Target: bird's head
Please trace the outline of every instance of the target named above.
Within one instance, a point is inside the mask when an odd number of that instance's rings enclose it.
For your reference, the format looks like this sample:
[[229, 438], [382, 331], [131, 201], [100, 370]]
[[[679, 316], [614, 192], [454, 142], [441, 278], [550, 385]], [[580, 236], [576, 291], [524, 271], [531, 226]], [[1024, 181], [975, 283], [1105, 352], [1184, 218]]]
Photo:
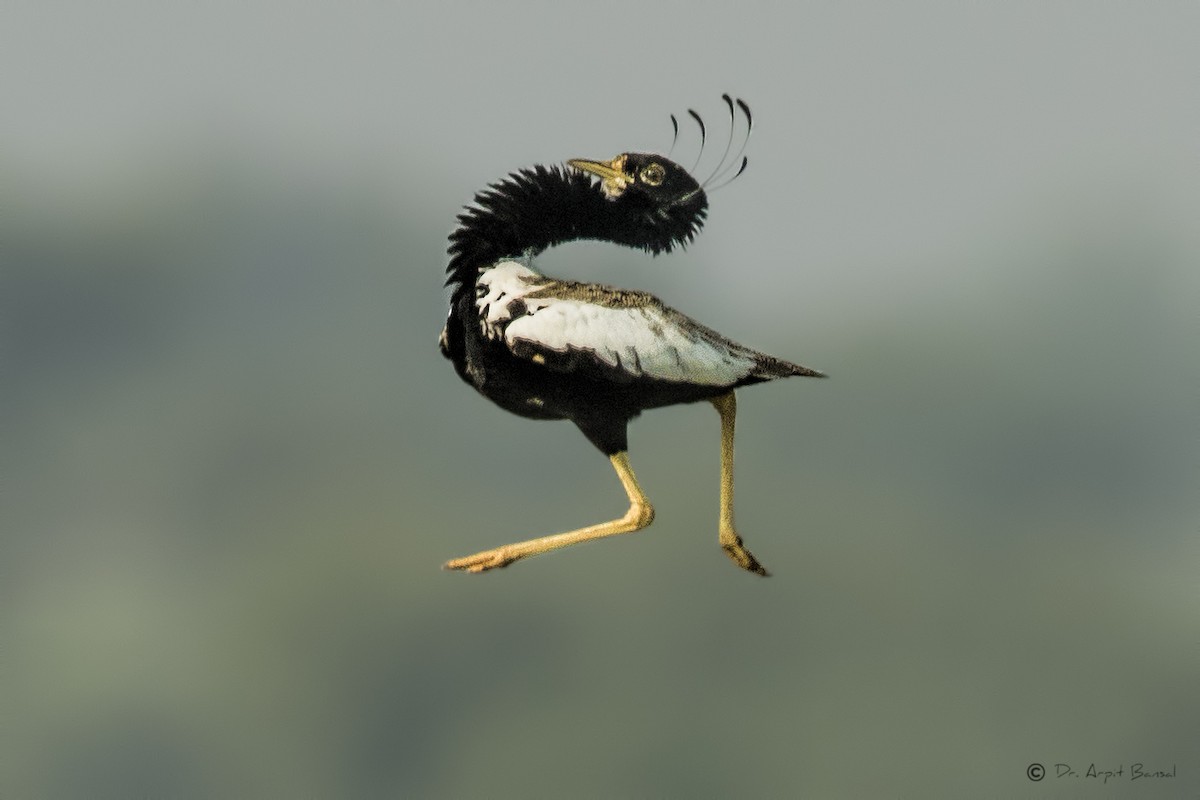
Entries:
[[641, 153], [624, 153], [608, 161], [596, 161], [585, 159], [573, 159], [567, 162], [570, 166], [600, 178], [600, 188], [609, 200], [616, 201], [628, 195], [641, 195], [654, 206], [669, 207], [707, 201], [700, 183], [685, 168], [661, 155]]
[[[707, 213], [708, 199], [706, 191], [715, 181], [719, 184], [712, 189], [726, 185], [744, 173], [748, 160], [743, 155], [753, 124], [749, 106], [743, 101], [724, 93], [722, 97], [729, 111], [729, 136], [718, 164], [704, 181], [699, 181], [686, 169], [666, 156], [648, 153], [623, 153], [608, 161], [573, 158], [566, 163], [571, 167], [599, 179], [599, 189], [610, 204], [611, 214], [606, 216], [622, 220], [604, 238], [659, 253], [690, 242], [702, 227]], [[707, 135], [706, 125], [696, 111], [689, 109], [688, 113], [698, 126], [700, 134], [700, 151], [693, 169], [700, 164]], [[736, 133], [738, 113], [739, 109], [744, 120], [745, 134], [738, 152], [729, 160]], [[679, 133], [678, 119], [670, 115], [677, 142]]]
[[632, 246], [641, 247], [653, 253], [666, 252], [678, 245], [685, 245], [693, 239], [702, 226], [707, 212], [708, 200], [703, 187], [685, 168], [661, 155], [640, 153], [624, 153], [608, 161], [573, 159], [567, 162], [573, 168], [599, 178], [599, 189], [611, 205], [612, 213], [625, 222], [614, 226], [605, 237]]

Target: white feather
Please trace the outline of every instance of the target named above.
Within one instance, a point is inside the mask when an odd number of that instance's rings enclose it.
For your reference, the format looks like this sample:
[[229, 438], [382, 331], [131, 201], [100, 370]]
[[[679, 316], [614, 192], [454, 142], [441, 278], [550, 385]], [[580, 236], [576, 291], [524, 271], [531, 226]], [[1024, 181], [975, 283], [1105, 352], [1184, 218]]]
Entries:
[[[477, 305], [482, 333], [494, 341], [503, 340], [511, 350], [518, 342], [562, 354], [577, 350], [588, 353], [610, 368], [619, 368], [631, 376], [715, 386], [731, 385], [748, 376], [757, 365], [752, 352], [724, 340], [656, 302], [617, 308], [577, 299], [543, 296], [529, 299], [528, 295], [555, 283], [515, 260], [498, 264], [479, 276]], [[520, 311], [512, 302], [520, 300]]]
[[610, 367], [618, 367], [633, 376], [669, 381], [718, 386], [730, 385], [747, 376], [756, 364], [753, 359], [707, 340], [682, 327], [657, 306], [613, 308], [569, 299], [542, 298], [529, 302], [529, 313], [508, 324], [504, 337], [510, 346], [521, 340], [562, 353], [572, 350], [587, 351]]
[[501, 339], [503, 325], [512, 319], [511, 302], [552, 282], [524, 264], [514, 261], [505, 261], [483, 271], [477, 280], [477, 297], [476, 306], [479, 311], [481, 329], [485, 337], [494, 340]]

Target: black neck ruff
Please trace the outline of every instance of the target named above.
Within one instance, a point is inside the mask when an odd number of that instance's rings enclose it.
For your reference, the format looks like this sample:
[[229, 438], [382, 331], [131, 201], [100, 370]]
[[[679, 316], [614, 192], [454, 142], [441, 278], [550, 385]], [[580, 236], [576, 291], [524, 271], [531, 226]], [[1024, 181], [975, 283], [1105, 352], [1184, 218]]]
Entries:
[[480, 192], [458, 217], [459, 226], [450, 236], [447, 285], [455, 285], [454, 296], [474, 287], [479, 271], [505, 258], [535, 255], [550, 247], [574, 240], [601, 240], [644, 250], [655, 255], [688, 245], [701, 230], [707, 213], [707, 199], [702, 189], [671, 205], [657, 204], [643, 193], [629, 190], [613, 201], [605, 198], [593, 177], [558, 166], [537, 166], [520, 170]]

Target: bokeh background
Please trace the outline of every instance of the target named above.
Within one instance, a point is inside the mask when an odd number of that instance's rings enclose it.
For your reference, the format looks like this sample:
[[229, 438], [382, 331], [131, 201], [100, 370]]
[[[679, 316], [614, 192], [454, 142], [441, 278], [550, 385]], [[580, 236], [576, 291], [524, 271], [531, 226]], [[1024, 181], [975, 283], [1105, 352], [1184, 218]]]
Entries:
[[[7, 797], [1182, 797], [1200, 792], [1200, 417], [1200, 234], [1200, 12], [1192, 3], [549, 4], [16, 2], [0, 9], [0, 227], [3, 311], [0, 793]], [[714, 195], [708, 229], [688, 252], [658, 259], [597, 244], [569, 245], [540, 259], [543, 271], [648, 290], [742, 342], [831, 373], [740, 393], [738, 527], [774, 576], [767, 581], [736, 571], [716, 546], [718, 426], [708, 405], [649, 412], [631, 428], [633, 463], [659, 514], [651, 530], [470, 577], [440, 571], [442, 561], [491, 546], [615, 517], [626, 503], [609, 465], [571, 426], [508, 417], [461, 384], [439, 354], [445, 238], [472, 192], [522, 165], [669, 147], [669, 113], [696, 107], [719, 133], [725, 90], [748, 99], [758, 119], [746, 176]], [[1125, 772], [1111, 780], [1057, 775], [1058, 764]], [[675, 154], [686, 164], [698, 142], [685, 125]], [[1134, 762], [1177, 777], [1128, 780]]]

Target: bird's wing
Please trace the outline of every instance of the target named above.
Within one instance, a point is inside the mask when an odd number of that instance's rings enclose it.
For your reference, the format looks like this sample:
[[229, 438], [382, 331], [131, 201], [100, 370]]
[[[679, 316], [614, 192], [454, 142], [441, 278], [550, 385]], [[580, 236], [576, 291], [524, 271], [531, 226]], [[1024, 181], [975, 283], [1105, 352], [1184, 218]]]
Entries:
[[547, 278], [516, 262], [504, 262], [478, 277], [476, 302], [483, 337], [505, 345], [512, 354], [559, 372], [589, 374], [606, 380], [622, 382], [647, 379], [712, 386], [731, 386], [763, 371], [767, 357], [736, 344], [670, 308], [648, 294]]

